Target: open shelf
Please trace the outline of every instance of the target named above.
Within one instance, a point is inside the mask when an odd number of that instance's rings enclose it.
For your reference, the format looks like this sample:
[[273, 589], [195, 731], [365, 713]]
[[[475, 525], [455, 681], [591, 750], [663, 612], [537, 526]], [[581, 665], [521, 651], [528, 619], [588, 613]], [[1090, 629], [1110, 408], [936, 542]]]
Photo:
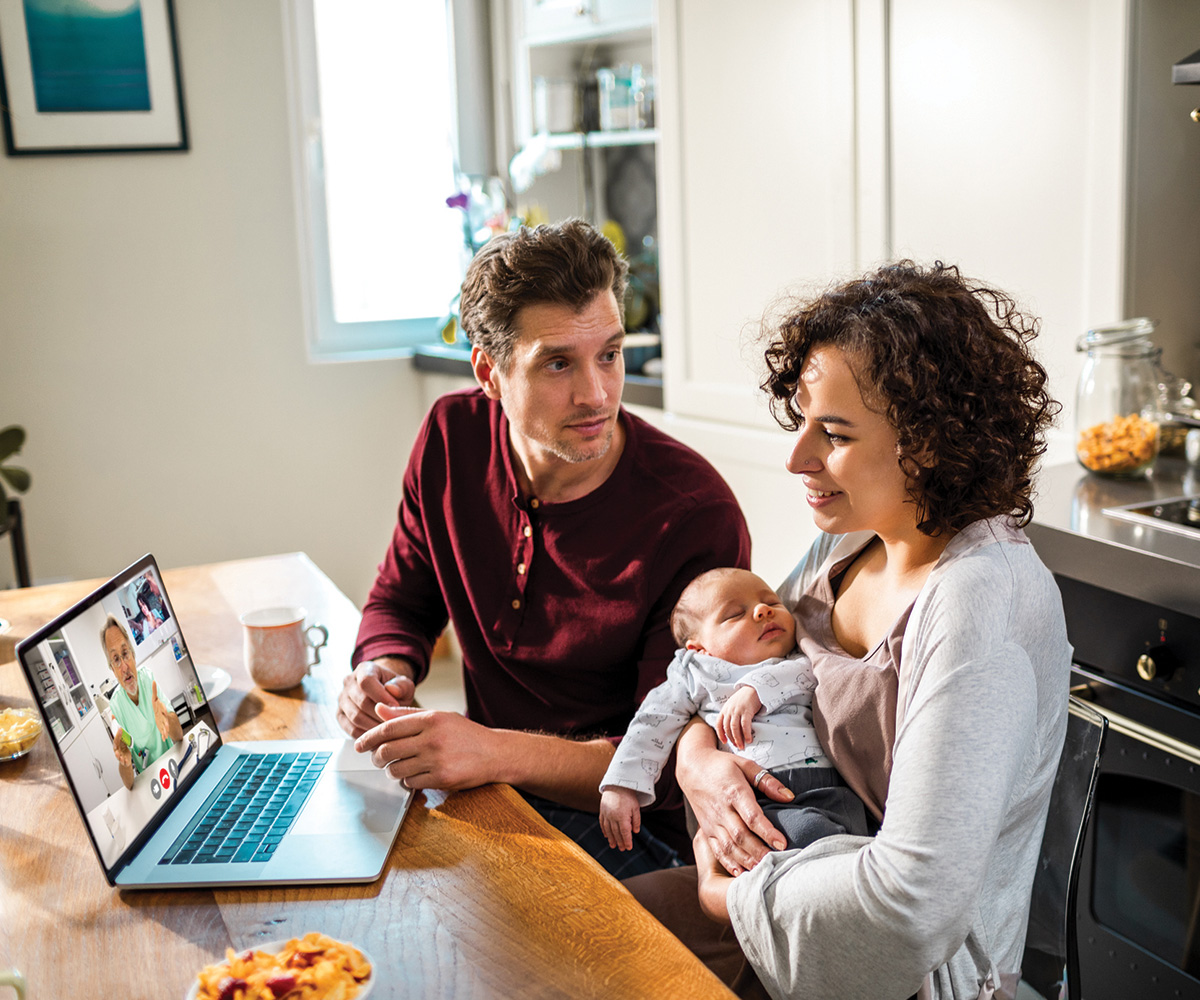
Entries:
[[659, 139], [658, 129], [640, 129], [636, 130], [620, 130], [587, 132], [553, 133], [547, 136], [551, 148], [562, 150], [590, 148], [603, 148], [655, 144]]

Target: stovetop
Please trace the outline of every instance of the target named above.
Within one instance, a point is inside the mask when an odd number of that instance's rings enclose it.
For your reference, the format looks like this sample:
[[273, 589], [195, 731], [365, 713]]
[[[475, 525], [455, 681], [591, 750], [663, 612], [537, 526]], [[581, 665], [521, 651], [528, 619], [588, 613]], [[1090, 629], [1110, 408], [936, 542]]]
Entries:
[[1200, 495], [1190, 495], [1153, 502], [1142, 502], [1121, 506], [1103, 508], [1103, 513], [1111, 517], [1149, 525], [1164, 530], [1177, 532], [1187, 537], [1200, 537]]

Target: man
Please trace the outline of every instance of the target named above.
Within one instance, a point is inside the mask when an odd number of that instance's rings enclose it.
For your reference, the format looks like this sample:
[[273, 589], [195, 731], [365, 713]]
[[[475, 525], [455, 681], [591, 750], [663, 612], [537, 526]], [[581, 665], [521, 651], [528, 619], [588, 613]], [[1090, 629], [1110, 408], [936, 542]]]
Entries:
[[182, 738], [182, 728], [177, 715], [159, 697], [156, 683], [148, 667], [136, 667], [133, 641], [125, 628], [111, 613], [102, 626], [100, 636], [108, 665], [119, 683], [108, 704], [120, 728], [113, 736], [113, 748], [122, 780], [127, 788], [132, 788], [135, 776]]
[[[412, 788], [460, 789], [500, 780], [518, 787], [543, 815], [622, 877], [675, 863], [669, 844], [687, 852], [679, 795], [665, 795], [661, 815], [649, 814], [634, 852], [621, 856], [609, 849], [598, 826], [599, 784], [618, 740], [644, 694], [663, 680], [673, 652], [668, 615], [686, 583], [715, 566], [749, 566], [749, 540], [745, 521], [731, 491], [711, 466], [693, 451], [622, 409], [625, 264], [605, 237], [583, 222], [571, 222], [496, 236], [474, 257], [462, 289], [461, 312], [478, 389], [447, 394], [435, 403], [418, 433], [406, 472], [397, 528], [364, 610], [353, 663], [339, 700], [338, 722], [379, 765]], [[432, 647], [450, 616], [462, 648], [467, 715], [411, 708]]]

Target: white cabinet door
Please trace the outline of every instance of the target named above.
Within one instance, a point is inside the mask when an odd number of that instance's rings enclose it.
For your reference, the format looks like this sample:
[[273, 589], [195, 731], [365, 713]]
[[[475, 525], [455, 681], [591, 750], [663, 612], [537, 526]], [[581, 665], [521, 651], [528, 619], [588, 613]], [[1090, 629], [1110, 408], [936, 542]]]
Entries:
[[96, 712], [92, 712], [82, 721], [82, 729], [71, 743], [62, 751], [68, 766], [76, 782], [76, 790], [86, 813], [97, 806], [110, 794], [121, 788], [122, 784], [111, 742], [106, 729]]
[[753, 425], [770, 424], [759, 384], [762, 350], [747, 343], [766, 307], [784, 290], [814, 283], [822, 285], [857, 265], [856, 229], [855, 2], [851, 0], [758, 0], [751, 4], [731, 4], [717, 0], [663, 0], [659, 6], [659, 124], [661, 129], [659, 183], [666, 406], [669, 411], [705, 419]]

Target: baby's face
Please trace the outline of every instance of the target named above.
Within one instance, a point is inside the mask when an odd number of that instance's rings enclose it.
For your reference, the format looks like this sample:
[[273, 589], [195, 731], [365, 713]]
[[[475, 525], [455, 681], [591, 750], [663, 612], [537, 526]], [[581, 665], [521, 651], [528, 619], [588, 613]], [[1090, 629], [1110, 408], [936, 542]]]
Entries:
[[743, 569], [715, 577], [705, 585], [698, 602], [700, 629], [688, 646], [738, 665], [748, 665], [791, 653], [795, 646], [796, 623], [776, 593], [756, 575]]

